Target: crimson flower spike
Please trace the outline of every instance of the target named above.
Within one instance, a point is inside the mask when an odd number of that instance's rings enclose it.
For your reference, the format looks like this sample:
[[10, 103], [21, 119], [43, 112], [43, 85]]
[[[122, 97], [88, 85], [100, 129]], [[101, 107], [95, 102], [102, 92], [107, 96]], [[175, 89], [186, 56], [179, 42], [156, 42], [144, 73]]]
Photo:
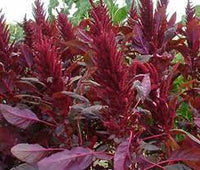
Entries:
[[33, 8], [33, 12], [34, 18], [37, 24], [39, 24], [39, 25], [43, 23], [44, 22], [46, 22], [46, 16], [43, 6], [43, 2], [42, 4], [40, 0], [36, 0], [34, 5]]
[[69, 21], [67, 15], [63, 13], [59, 13], [57, 21], [58, 23], [58, 28], [62, 37], [65, 41], [68, 41], [74, 39], [75, 37], [72, 24]]
[[152, 0], [140, 0], [140, 23], [142, 27], [143, 31], [143, 32], [148, 41], [151, 41], [152, 40], [153, 30], [153, 22], [154, 24], [153, 20], [154, 16], [153, 15], [153, 4]]
[[130, 27], [133, 28], [138, 17], [137, 12], [135, 5], [135, 1], [133, 0], [131, 6], [129, 13], [128, 21], [127, 22]]
[[[101, 2], [97, 7], [93, 7], [91, 11], [92, 18], [93, 20], [90, 31], [93, 42], [91, 45], [94, 52], [92, 59], [95, 67], [97, 68], [94, 74], [92, 75], [94, 79], [101, 87], [95, 87], [101, 102], [108, 106], [108, 109], [102, 113], [104, 118], [103, 122], [106, 127], [110, 130], [120, 134], [119, 129], [124, 126], [125, 117], [128, 117], [129, 107], [133, 101], [132, 89], [131, 89], [129, 81], [128, 70], [125, 69], [126, 67], [123, 62], [123, 54], [118, 49], [115, 37], [117, 35], [113, 31], [111, 21], [106, 8]], [[126, 130], [123, 127], [121, 131]]]
[[43, 82], [48, 86], [51, 92], [62, 91], [64, 85], [62, 77], [62, 71], [61, 62], [59, 58], [60, 57], [56, 48], [53, 44], [52, 40], [47, 38], [47, 37], [40, 35], [40, 37], [39, 41], [35, 44], [34, 49], [35, 58], [36, 70], [38, 73], [38, 75]]
[[190, 22], [194, 19], [195, 15], [195, 10], [193, 6], [192, 5], [191, 1], [189, 0], [188, 1], [186, 9], [186, 22], [187, 26], [189, 23]]
[[10, 62], [10, 49], [9, 45], [10, 35], [8, 27], [6, 24], [6, 22], [4, 18], [4, 15], [1, 14], [1, 10], [0, 12], [0, 62], [4, 64], [4, 66], [7, 66]]

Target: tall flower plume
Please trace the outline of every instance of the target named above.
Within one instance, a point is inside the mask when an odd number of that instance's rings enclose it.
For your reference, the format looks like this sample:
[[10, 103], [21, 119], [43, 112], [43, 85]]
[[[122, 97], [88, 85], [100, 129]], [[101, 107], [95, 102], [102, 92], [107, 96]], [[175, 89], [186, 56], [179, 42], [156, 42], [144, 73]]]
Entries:
[[[128, 70], [124, 63], [123, 56], [122, 52], [119, 52], [115, 38], [116, 35], [112, 29], [112, 24], [106, 8], [102, 2], [96, 7], [91, 0], [93, 8], [91, 11], [92, 19], [93, 17], [92, 24], [90, 30], [91, 35], [92, 39], [92, 47], [94, 54], [92, 58], [94, 65], [97, 69], [93, 75], [94, 81], [101, 85], [97, 88], [98, 96], [103, 104], [108, 106], [108, 110], [103, 113], [104, 117], [105, 125], [109, 128], [113, 130], [120, 129], [120, 126], [124, 126], [123, 119], [128, 116], [132, 102], [133, 95], [130, 89], [128, 75]], [[120, 131], [116, 131], [117, 133]]]
[[59, 60], [59, 56], [60, 57], [56, 48], [53, 44], [52, 40], [47, 38], [47, 37], [40, 35], [39, 41], [34, 46], [35, 62], [36, 68], [36, 72], [37, 72], [39, 77], [45, 84], [49, 86], [51, 91], [54, 92], [63, 90], [62, 70], [60, 58]]
[[1, 15], [1, 11], [0, 13], [0, 40], [0, 62], [4, 64], [4, 66], [8, 66], [10, 62], [10, 56], [11, 52], [10, 48], [11, 48], [9, 44], [10, 37], [9, 28], [8, 30], [8, 25], [6, 25], [6, 22], [4, 18], [4, 15]]

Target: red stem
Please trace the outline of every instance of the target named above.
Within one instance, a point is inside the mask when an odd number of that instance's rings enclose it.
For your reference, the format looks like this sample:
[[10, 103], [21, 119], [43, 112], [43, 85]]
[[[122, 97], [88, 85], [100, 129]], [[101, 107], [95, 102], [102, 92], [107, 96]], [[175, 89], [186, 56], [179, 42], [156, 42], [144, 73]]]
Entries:
[[[158, 163], [154, 165], [150, 166], [149, 167], [144, 169], [144, 170], [148, 170], [155, 167], [156, 166], [161, 166], [159, 165], [171, 162], [177, 162], [182, 160], [178, 159], [176, 160], [166, 160]], [[163, 168], [163, 167], [162, 166], [162, 168]]]
[[[147, 162], [151, 164], [152, 164], [153, 167], [158, 167], [164, 170], [166, 169], [164, 168], [158, 164], [155, 163], [148, 160], [148, 159], [140, 158]], [[149, 169], [149, 167], [145, 169], [145, 170]]]
[[166, 133], [161, 133], [163, 134], [154, 135], [149, 137], [143, 138], [144, 142], [146, 140], [154, 139], [155, 138], [159, 138], [159, 137], [167, 135]]
[[135, 105], [133, 109], [133, 113], [129, 116], [128, 115], [127, 120], [131, 120], [130, 119], [135, 113], [135, 111], [134, 111], [139, 104], [141, 100], [141, 98], [139, 98], [139, 99]]
[[83, 141], [82, 136], [80, 125], [80, 118], [78, 116], [77, 123], [78, 131], [79, 135], [80, 145], [83, 145]]
[[44, 123], [46, 125], [56, 128], [56, 125], [42, 120], [39, 120], [39, 122]]

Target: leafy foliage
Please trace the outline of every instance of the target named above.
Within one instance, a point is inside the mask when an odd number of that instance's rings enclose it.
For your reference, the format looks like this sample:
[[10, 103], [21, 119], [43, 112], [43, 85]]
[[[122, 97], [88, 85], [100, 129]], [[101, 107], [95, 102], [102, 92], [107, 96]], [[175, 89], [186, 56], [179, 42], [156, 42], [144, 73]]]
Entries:
[[[88, 13], [86, 17], [80, 16], [77, 23], [73, 25], [65, 10], [61, 10], [56, 17], [47, 16], [40, 0], [36, 0], [33, 6], [34, 21], [25, 19], [20, 25], [23, 30], [24, 37], [19, 41], [13, 41], [3, 15], [0, 18], [0, 123], [0, 168], [16, 170], [40, 170], [55, 169], [60, 170], [71, 169], [113, 169], [117, 170], [136, 169], [199, 169], [200, 152], [199, 147], [200, 142], [199, 138], [200, 118], [199, 114], [200, 90], [200, 64], [199, 60], [200, 48], [200, 24], [198, 14], [192, 4], [188, 1], [185, 24], [176, 23], [176, 13], [168, 21], [166, 12], [168, 0], [160, 0], [154, 10], [152, 0], [140, 0], [138, 3], [127, 1], [131, 6], [130, 11], [127, 18], [127, 7], [120, 8], [112, 1], [108, 0], [96, 2], [92, 1], [75, 1], [79, 11], [74, 16], [76, 20], [84, 9], [85, 4], [81, 7], [82, 2], [87, 4]], [[51, 1], [49, 9], [50, 15], [58, 5], [58, 1]], [[68, 4], [69, 10], [73, 5], [74, 1], [63, 1], [63, 4]]]

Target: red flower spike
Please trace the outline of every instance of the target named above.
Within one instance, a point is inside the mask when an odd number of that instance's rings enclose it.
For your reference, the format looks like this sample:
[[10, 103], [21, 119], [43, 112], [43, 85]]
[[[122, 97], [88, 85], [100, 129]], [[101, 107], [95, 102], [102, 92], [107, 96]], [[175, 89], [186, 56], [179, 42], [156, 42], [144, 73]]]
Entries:
[[[36, 0], [34, 5], [33, 8], [33, 15], [36, 23], [35, 27], [36, 31], [38, 28], [39, 26], [39, 28], [42, 32], [43, 35], [50, 37], [55, 36], [56, 39], [55, 32], [54, 23], [53, 21], [51, 25], [48, 20], [46, 18], [46, 14], [43, 6], [45, 5], [39, 0]], [[37, 37], [38, 36], [34, 37], [37, 38]]]
[[50, 40], [46, 38], [41, 36], [39, 42], [34, 45], [35, 62], [36, 66], [36, 70], [40, 78], [46, 85], [50, 86], [51, 91], [54, 92], [62, 91], [63, 89], [64, 83], [63, 85], [62, 73], [61, 62], [59, 59], [60, 56], [59, 55], [56, 48], [52, 43], [52, 40]]
[[9, 45], [10, 35], [8, 27], [6, 24], [6, 22], [4, 18], [4, 15], [1, 14], [1, 10], [0, 12], [0, 62], [3, 63], [5, 68], [7, 68], [11, 63], [10, 59], [10, 55], [12, 51], [11, 52], [11, 47]]
[[131, 6], [129, 13], [128, 21], [127, 22], [129, 27], [133, 28], [134, 26], [137, 22], [138, 16], [137, 11], [135, 5], [135, 1], [133, 0]]
[[75, 37], [73, 27], [72, 25], [69, 21], [67, 15], [63, 13], [59, 13], [57, 21], [58, 23], [58, 27], [61, 35], [64, 40], [67, 41], [74, 39], [75, 39]]
[[188, 0], [187, 6], [186, 9], [186, 25], [190, 24], [188, 23], [191, 22], [195, 17], [195, 9], [192, 5], [192, 4], [190, 0]]

